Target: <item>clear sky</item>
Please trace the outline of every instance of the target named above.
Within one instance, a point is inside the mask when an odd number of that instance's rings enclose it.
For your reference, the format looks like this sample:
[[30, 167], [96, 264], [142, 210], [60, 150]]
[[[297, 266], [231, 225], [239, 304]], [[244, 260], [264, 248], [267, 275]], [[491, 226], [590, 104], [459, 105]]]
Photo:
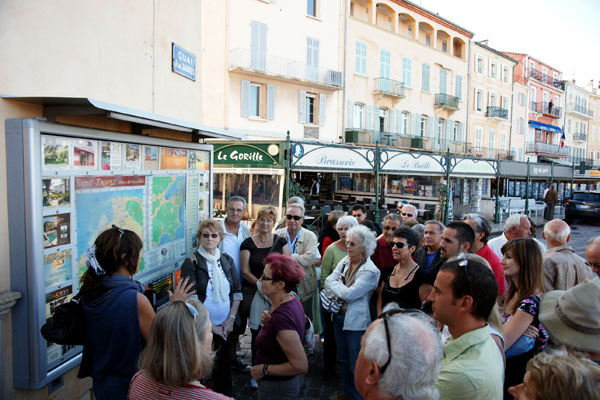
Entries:
[[585, 87], [592, 78], [596, 88], [600, 80], [600, 0], [499, 0], [495, 1], [485, 0], [410, 0], [422, 7], [474, 33], [474, 40], [479, 41], [489, 39], [488, 45], [497, 50], [528, 54], [561, 71], [563, 79], [576, 79], [576, 85]]

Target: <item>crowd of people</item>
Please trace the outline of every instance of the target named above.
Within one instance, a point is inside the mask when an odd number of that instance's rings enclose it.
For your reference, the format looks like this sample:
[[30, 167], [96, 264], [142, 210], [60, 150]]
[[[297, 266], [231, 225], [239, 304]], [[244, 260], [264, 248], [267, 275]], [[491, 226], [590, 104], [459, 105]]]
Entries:
[[[251, 229], [242, 223], [247, 201], [238, 196], [230, 198], [224, 220], [203, 219], [197, 230], [198, 248], [182, 264], [181, 275], [166, 305], [156, 313], [135, 278], [143, 243], [134, 232], [114, 226], [101, 234], [86, 253], [89, 263], [81, 287], [86, 333], [79, 377], [92, 377], [96, 399], [223, 399], [237, 396], [233, 391], [231, 367], [248, 372], [251, 386], [257, 390], [258, 399], [297, 399], [307, 370], [313, 332], [322, 339], [323, 379], [334, 379], [339, 364], [341, 389], [331, 399], [598, 399], [600, 387], [600, 236], [590, 239], [584, 260], [569, 247], [570, 227], [560, 219], [551, 219], [544, 225], [542, 237], [548, 245], [537, 239], [528, 216], [516, 214], [506, 219], [503, 234], [491, 240], [491, 223], [476, 213], [445, 225], [435, 219], [418, 223], [416, 207], [402, 203], [398, 213], [387, 214], [380, 224], [369, 220], [364, 206], [357, 204], [348, 215], [338, 211], [331, 212], [319, 236], [304, 227], [305, 206], [301, 198], [289, 198], [283, 220], [278, 222], [274, 207], [261, 208]], [[251, 333], [251, 365], [246, 365], [239, 354], [239, 338], [248, 328]]]

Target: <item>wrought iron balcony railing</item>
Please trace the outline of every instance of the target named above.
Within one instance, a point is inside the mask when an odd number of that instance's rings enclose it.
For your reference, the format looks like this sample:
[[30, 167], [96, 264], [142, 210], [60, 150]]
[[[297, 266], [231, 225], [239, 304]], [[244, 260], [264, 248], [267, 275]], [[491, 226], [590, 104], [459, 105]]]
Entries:
[[345, 143], [370, 144], [372, 145], [377, 144], [402, 148], [411, 148], [445, 153], [449, 150], [455, 154], [467, 154], [469, 150], [469, 143], [446, 139], [397, 134], [391, 132], [348, 128], [345, 132]]
[[486, 113], [486, 117], [508, 119], [508, 110], [500, 107], [494, 106], [488, 106], [487, 109]]
[[579, 132], [577, 132], [573, 134], [573, 140], [576, 141], [587, 141], [587, 133]]
[[459, 108], [459, 101], [458, 97], [442, 93], [439, 93], [435, 95], [435, 105], [437, 106], [441, 106], [448, 109], [454, 110], [458, 110]]
[[568, 104], [567, 109], [568, 112], [574, 112], [588, 118], [593, 118], [594, 114], [593, 110], [590, 109], [581, 105], [582, 104], [576, 104], [572, 102]]
[[566, 147], [561, 148], [559, 144], [551, 144], [539, 142], [528, 142], [527, 144], [526, 151], [529, 153], [541, 153], [557, 157], [567, 157], [569, 154], [569, 149], [565, 148]]
[[250, 50], [238, 48], [230, 51], [229, 56], [229, 68], [240, 68], [255, 71], [261, 73], [278, 76], [283, 78], [301, 80], [313, 82], [319, 84], [343, 88], [343, 74], [339, 71], [323, 68], [310, 66], [303, 62], [281, 58], [264, 54], [253, 54]]
[[381, 93], [395, 97], [401, 98], [405, 97], [405, 92], [404, 87], [400, 81], [380, 77], [374, 79], [374, 93]]
[[540, 113], [544, 114], [553, 118], [560, 118], [562, 112], [562, 108], [555, 105], [551, 102], [531, 102], [531, 108], [532, 112]]

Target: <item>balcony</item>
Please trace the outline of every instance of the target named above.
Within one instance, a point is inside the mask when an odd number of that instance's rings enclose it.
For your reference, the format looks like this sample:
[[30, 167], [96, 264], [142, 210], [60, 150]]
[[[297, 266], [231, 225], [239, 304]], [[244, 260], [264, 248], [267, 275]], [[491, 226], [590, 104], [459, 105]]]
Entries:
[[459, 101], [458, 97], [442, 93], [439, 93], [435, 95], [435, 106], [440, 106], [447, 109], [455, 111], [459, 109]]
[[508, 120], [508, 110], [500, 107], [494, 106], [488, 106], [487, 109], [486, 113], [486, 117], [503, 119]]
[[345, 143], [369, 144], [373, 145], [377, 144], [402, 148], [406, 148], [424, 150], [442, 153], [446, 153], [449, 149], [452, 154], [467, 154], [469, 145], [468, 143], [436, 138], [406, 135], [396, 134], [397, 133], [350, 128], [345, 130]]
[[236, 70], [264, 76], [265, 75], [281, 80], [291, 80], [310, 83], [326, 88], [338, 90], [343, 88], [343, 74], [339, 71], [322, 68], [317, 68], [309, 66], [303, 62], [267, 55], [252, 55], [250, 50], [237, 48], [229, 52], [229, 71], [234, 71]]
[[530, 69], [528, 75], [530, 79], [534, 79], [541, 82], [552, 86], [556, 88], [561, 90], [565, 90], [564, 82], [554, 78], [543, 72], [535, 69]]
[[405, 92], [404, 87], [400, 81], [393, 80], [388, 78], [380, 78], [382, 77], [374, 79], [374, 94], [382, 94], [398, 98], [405, 98]]
[[579, 104], [576, 104], [572, 102], [568, 104], [567, 108], [567, 112], [576, 113], [583, 117], [590, 119], [594, 117], [594, 112], [591, 110]]
[[569, 149], [563, 147], [561, 150], [560, 145], [556, 144], [551, 144], [539, 142], [527, 142], [526, 152], [549, 157], [559, 158], [563, 158], [569, 156]]
[[587, 133], [579, 132], [577, 132], [573, 134], [573, 140], [576, 141], [580, 141], [587, 142]]
[[531, 111], [533, 112], [540, 113], [552, 118], [560, 118], [562, 111], [562, 107], [557, 107], [551, 102], [531, 102]]
[[511, 156], [507, 150], [479, 146], [468, 143], [468, 155], [481, 158], [494, 159], [502, 159], [504, 160], [511, 159]]

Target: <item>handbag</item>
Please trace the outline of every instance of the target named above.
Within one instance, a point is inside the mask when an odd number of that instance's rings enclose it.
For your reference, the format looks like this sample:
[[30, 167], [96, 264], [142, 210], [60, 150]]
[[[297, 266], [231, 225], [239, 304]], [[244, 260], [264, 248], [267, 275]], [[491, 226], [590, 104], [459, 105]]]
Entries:
[[304, 349], [307, 354], [313, 354], [315, 346], [315, 341], [314, 326], [311, 320], [308, 316], [305, 316], [305, 328], [303, 340], [303, 345]]
[[343, 301], [338, 298], [334, 295], [326, 288], [320, 291], [319, 295], [321, 303], [321, 305], [324, 310], [334, 314], [337, 314], [343, 306]]
[[84, 345], [84, 325], [83, 306], [81, 300], [81, 291], [69, 302], [56, 307], [53, 315], [41, 328], [41, 335], [49, 342], [64, 345]]

